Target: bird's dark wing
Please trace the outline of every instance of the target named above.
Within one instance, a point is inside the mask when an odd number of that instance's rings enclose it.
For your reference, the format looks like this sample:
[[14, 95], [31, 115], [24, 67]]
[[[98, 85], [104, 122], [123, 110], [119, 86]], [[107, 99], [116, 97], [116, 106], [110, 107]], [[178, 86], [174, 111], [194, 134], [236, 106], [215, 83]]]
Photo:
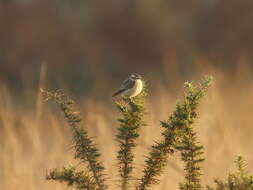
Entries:
[[121, 89], [117, 91], [111, 96], [114, 97], [120, 94], [126, 90], [123, 89]]
[[135, 81], [131, 79], [130, 80], [129, 78], [125, 80], [122, 84], [120, 88], [121, 89], [127, 90], [133, 88], [133, 87], [135, 83]]
[[130, 89], [133, 88], [133, 87], [135, 83], [135, 81], [130, 79], [126, 79], [122, 84], [119, 90], [114, 93], [113, 96], [113, 97], [118, 95], [119, 94], [120, 94], [125, 91]]

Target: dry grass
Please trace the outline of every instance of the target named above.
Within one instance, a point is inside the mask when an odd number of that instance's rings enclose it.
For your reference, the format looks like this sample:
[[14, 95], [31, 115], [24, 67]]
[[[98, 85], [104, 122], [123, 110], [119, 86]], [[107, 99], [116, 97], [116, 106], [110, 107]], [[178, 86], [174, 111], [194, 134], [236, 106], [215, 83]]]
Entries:
[[[26, 103], [16, 104], [10, 93], [6, 85], [1, 84], [0, 95], [0, 189], [20, 190], [44, 189], [49, 190], [68, 189], [64, 185], [49, 182], [44, 179], [48, 168], [60, 167], [70, 162], [74, 162], [71, 149], [70, 134], [60, 114], [52, 107], [42, 104], [40, 96], [37, 97], [37, 103], [26, 106]], [[204, 183], [211, 184], [214, 177], [223, 177], [232, 169], [233, 161], [237, 155], [242, 154], [249, 163], [249, 168], [252, 168], [253, 159], [252, 150], [253, 143], [252, 139], [253, 133], [252, 127], [253, 123], [253, 102], [252, 98], [253, 92], [253, 78], [248, 70], [244, 69], [239, 71], [232, 77], [220, 72], [216, 71], [212, 73], [215, 78], [215, 85], [211, 88], [200, 109], [201, 114], [196, 126], [199, 131], [200, 140], [204, 144], [206, 160], [204, 164]], [[116, 110], [108, 96], [108, 102], [99, 102], [92, 99], [78, 101], [78, 108], [82, 111], [86, 125], [91, 136], [97, 136], [96, 140], [103, 155], [103, 161], [110, 179], [115, 179], [117, 175], [116, 160], [116, 145], [114, 137], [117, 125], [116, 121], [117, 115]], [[141, 137], [139, 141], [139, 146], [136, 150], [136, 174], [140, 173], [144, 161], [144, 157], [153, 141], [159, 138], [160, 134], [159, 121], [166, 119], [175, 106], [175, 102], [182, 90], [181, 86], [176, 87], [177, 91], [171, 92], [161, 83], [153, 88], [148, 103], [149, 111], [147, 119], [148, 126], [141, 131]], [[162, 177], [162, 183], [155, 188], [159, 189], [178, 189], [178, 182], [183, 180], [183, 171], [181, 163], [175, 158], [170, 161], [167, 171]], [[111, 185], [116, 182], [111, 180]]]

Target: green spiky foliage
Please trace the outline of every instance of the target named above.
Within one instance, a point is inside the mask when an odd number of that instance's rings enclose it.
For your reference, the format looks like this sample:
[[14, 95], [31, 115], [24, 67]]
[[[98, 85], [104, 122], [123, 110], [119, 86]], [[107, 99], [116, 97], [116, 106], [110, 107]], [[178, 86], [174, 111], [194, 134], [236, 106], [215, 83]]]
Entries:
[[216, 185], [216, 187], [213, 187], [207, 186], [207, 190], [252, 190], [253, 188], [253, 175], [248, 175], [246, 169], [247, 171], [247, 164], [245, 160], [244, 160], [242, 156], [238, 156], [236, 160], [235, 159], [235, 164], [237, 168], [237, 171], [233, 173], [230, 173], [225, 181], [219, 179], [215, 179], [214, 181]]
[[[196, 138], [191, 128], [192, 125], [197, 116], [197, 108], [201, 99], [205, 94], [212, 81], [212, 77], [207, 77], [197, 86], [195, 86], [191, 83], [185, 83], [185, 95], [183, 101], [178, 103], [175, 110], [167, 121], [160, 123], [164, 129], [162, 141], [156, 143], [152, 147], [148, 157], [147, 156], [145, 167], [143, 171], [143, 175], [140, 181], [136, 187], [137, 190], [145, 190], [153, 184], [157, 184], [159, 182], [158, 178], [167, 164], [168, 157], [173, 154], [175, 148], [182, 142], [182, 157], [185, 158], [186, 168], [186, 179], [189, 179], [189, 183], [193, 183], [197, 185], [198, 180], [194, 181], [195, 179], [189, 177], [187, 173], [191, 170], [196, 172], [194, 175], [196, 175], [198, 168], [187, 164], [189, 155], [185, 154], [192, 152], [187, 150], [190, 146], [192, 150], [196, 151], [200, 150], [200, 153], [202, 147], [196, 144]], [[188, 132], [184, 135], [181, 135], [185, 133], [183, 132]], [[194, 141], [194, 145], [190, 144]], [[191, 161], [193, 162], [197, 161], [197, 158], [195, 161]], [[188, 147], [186, 146], [188, 143]], [[199, 160], [200, 162], [203, 160]], [[187, 184], [188, 182], [184, 183]]]
[[183, 190], [196, 190], [204, 188], [202, 187], [200, 178], [202, 174], [201, 171], [201, 166], [200, 164], [204, 161], [203, 154], [203, 146], [198, 143], [197, 140], [196, 133], [194, 133], [191, 127], [183, 136], [183, 138], [180, 146], [177, 146], [177, 151], [178, 149], [181, 153], [181, 158], [184, 163], [185, 163], [184, 167], [185, 173], [185, 182], [180, 184], [180, 189]]
[[[189, 82], [185, 83], [185, 92], [183, 100], [177, 103], [176, 108], [167, 121], [161, 122], [163, 130], [162, 135], [162, 139], [154, 144], [151, 148], [150, 152], [146, 159], [142, 177], [138, 181], [135, 187], [136, 190], [145, 190], [152, 185], [159, 182], [158, 178], [166, 166], [169, 158], [175, 151], [179, 151], [182, 159], [185, 165], [185, 181], [179, 185], [182, 190], [196, 190], [202, 188], [200, 181], [201, 171], [201, 162], [204, 160], [202, 156], [203, 148], [197, 141], [197, 135], [193, 127], [194, 122], [198, 115], [196, 111], [201, 99], [205, 94], [212, 81], [212, 77], [206, 77], [199, 85], [195, 85]], [[54, 169], [47, 175], [47, 179], [63, 182], [78, 189], [99, 190], [104, 190], [108, 188], [105, 183], [104, 168], [99, 160], [100, 155], [98, 150], [88, 135], [86, 130], [81, 127], [81, 120], [79, 114], [73, 111], [73, 101], [66, 96], [60, 91], [50, 92], [41, 90], [47, 100], [51, 100], [57, 104], [63, 112], [67, 122], [72, 130], [75, 154], [75, 158], [81, 160], [85, 167], [84, 171], [79, 171], [74, 167], [63, 168], [61, 171]], [[145, 113], [144, 102], [147, 93], [145, 84], [144, 91], [139, 95], [131, 99], [124, 97], [119, 101], [115, 102], [121, 116], [118, 120], [120, 125], [116, 137], [119, 146], [117, 157], [120, 180], [120, 189], [125, 190], [129, 189], [133, 183], [134, 155], [133, 151], [137, 144], [137, 140], [139, 136], [139, 131], [141, 126], [145, 126], [143, 119]], [[246, 177], [248, 184], [252, 182], [252, 178]], [[225, 187], [225, 183], [217, 181], [217, 183]], [[215, 190], [226, 190], [219, 187]], [[240, 164], [241, 172], [244, 164]], [[211, 190], [213, 188], [207, 187]]]
[[120, 186], [122, 190], [127, 190], [133, 178], [132, 176], [134, 156], [133, 149], [137, 146], [136, 141], [139, 136], [140, 127], [145, 125], [143, 118], [145, 112], [144, 105], [144, 101], [147, 94], [146, 91], [146, 85], [144, 85], [144, 89], [141, 94], [131, 99], [125, 97], [120, 101], [116, 101], [116, 105], [121, 115], [121, 116], [118, 120], [120, 125], [118, 129], [118, 132], [116, 136], [117, 141], [119, 145], [119, 148], [117, 156], [118, 166], [118, 170], [120, 178]]
[[63, 182], [67, 183], [68, 186], [73, 186], [77, 188], [79, 190], [92, 190], [97, 189], [96, 186], [96, 185], [92, 179], [89, 174], [88, 174], [83, 171], [76, 171], [76, 169], [75, 167], [71, 167], [65, 168], [65, 167], [61, 170], [63, 171], [57, 171], [59, 170], [55, 169], [52, 171], [50, 173], [46, 178], [48, 180], [52, 180], [56, 181]]
[[198, 142], [197, 138], [197, 134], [194, 130], [193, 125], [194, 121], [197, 116], [196, 109], [199, 103], [199, 100], [205, 95], [206, 91], [210, 84], [212, 79], [211, 78], [207, 78], [203, 80], [199, 87], [194, 86], [192, 83], [185, 83], [186, 90], [185, 95], [184, 103], [182, 106], [178, 106], [181, 111], [181, 121], [185, 121], [181, 127], [181, 131], [180, 138], [177, 144], [175, 144], [175, 148], [181, 152], [181, 158], [184, 163], [185, 179], [184, 183], [180, 183], [180, 190], [195, 190], [202, 189], [201, 181], [200, 176], [201, 178], [201, 164], [204, 160], [203, 155], [203, 146]]
[[[86, 167], [88, 171], [84, 176], [83, 173], [76, 173], [75, 169], [67, 170], [72, 172], [67, 172], [68, 174], [73, 175], [63, 179], [63, 181], [67, 182], [68, 184], [77, 184], [78, 187], [80, 187], [80, 183], [78, 186], [78, 182], [82, 182], [85, 187], [87, 183], [88, 184], [95, 184], [95, 188], [92, 189], [104, 190], [107, 189], [107, 185], [105, 183], [104, 168], [99, 160], [100, 154], [94, 143], [93, 143], [91, 138], [89, 138], [86, 130], [81, 127], [81, 119], [78, 112], [73, 111], [72, 106], [74, 102], [60, 91], [51, 92], [47, 91], [41, 89], [41, 91], [44, 96], [46, 100], [51, 100], [58, 105], [63, 113], [68, 124], [72, 131], [73, 135], [73, 139], [74, 145], [73, 145], [75, 152], [75, 158], [80, 160]], [[52, 179], [58, 180], [65, 176], [66, 177], [66, 168], [60, 172], [52, 171], [46, 179]], [[78, 180], [74, 183], [71, 180]], [[93, 186], [89, 186], [91, 190]], [[51, 176], [55, 176], [53, 179]]]

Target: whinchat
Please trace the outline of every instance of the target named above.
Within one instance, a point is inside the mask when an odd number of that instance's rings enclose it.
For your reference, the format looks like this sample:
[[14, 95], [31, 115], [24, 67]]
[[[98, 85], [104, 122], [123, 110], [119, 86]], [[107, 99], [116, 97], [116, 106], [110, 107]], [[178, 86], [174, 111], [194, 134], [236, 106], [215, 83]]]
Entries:
[[120, 94], [120, 95], [129, 97], [130, 98], [134, 97], [141, 93], [141, 92], [143, 88], [143, 84], [142, 77], [140, 75], [136, 74], [131, 74], [129, 78], [124, 81], [118, 91], [117, 91], [113, 94], [113, 98], [114, 97]]

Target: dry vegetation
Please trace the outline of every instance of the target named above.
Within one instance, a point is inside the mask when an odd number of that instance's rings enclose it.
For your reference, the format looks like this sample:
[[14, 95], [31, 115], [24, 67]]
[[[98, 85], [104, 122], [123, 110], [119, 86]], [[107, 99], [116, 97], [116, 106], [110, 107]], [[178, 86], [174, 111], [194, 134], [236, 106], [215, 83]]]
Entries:
[[[118, 114], [111, 98], [112, 92], [127, 73], [138, 72], [143, 75], [150, 85], [150, 93], [147, 99], [147, 114], [145, 121], [148, 125], [140, 129], [141, 138], [137, 140], [138, 147], [134, 150], [135, 160], [133, 177], [142, 172], [144, 160], [153, 142], [161, 139], [161, 130], [158, 122], [166, 119], [174, 109], [177, 99], [181, 98], [183, 81], [197, 80], [204, 75], [213, 75], [215, 79], [214, 84], [207, 95], [203, 100], [199, 109], [200, 116], [194, 125], [199, 133], [200, 142], [205, 146], [205, 154], [203, 184], [212, 184], [215, 177], [223, 179], [233, 167], [233, 161], [237, 155], [243, 155], [248, 162], [252, 174], [253, 160], [252, 148], [253, 102], [253, 53], [252, 0], [207, 0], [199, 2], [192, 0], [183, 2], [178, 0], [102, 1], [36, 0], [0, 0], [0, 166], [0, 190], [29, 190], [36, 189], [53, 190], [68, 189], [65, 185], [45, 181], [45, 176], [51, 168], [59, 168], [69, 163], [78, 164], [73, 158], [71, 131], [66, 125], [60, 113], [52, 106], [45, 106], [38, 88], [53, 89], [61, 88], [78, 103], [76, 107], [80, 112], [90, 136], [99, 137], [94, 138], [102, 155], [102, 161], [111, 184], [115, 184], [117, 177], [117, 143], [115, 139], [118, 125], [116, 121]], [[161, 184], [155, 189], [178, 189], [178, 183], [184, 179], [183, 165], [180, 161], [180, 153], [168, 160], [168, 166], [161, 178]], [[48, 63], [48, 73], [45, 67], [40, 70], [40, 63]]]
[[[11, 93], [6, 85], [1, 84], [0, 105], [0, 189], [13, 189], [28, 190], [40, 188], [49, 190], [52, 189], [67, 189], [66, 185], [57, 184], [45, 181], [45, 176], [50, 168], [60, 167], [69, 163], [79, 164], [72, 159], [72, 154], [70, 130], [66, 126], [60, 115], [54, 108], [43, 107], [42, 100], [39, 94], [34, 104], [17, 103], [12, 97]], [[215, 177], [224, 178], [233, 167], [233, 161], [240, 153], [249, 163], [249, 168], [252, 168], [252, 154], [251, 150], [253, 145], [252, 137], [253, 133], [251, 127], [253, 122], [251, 114], [253, 113], [252, 99], [253, 87], [253, 79], [247, 69], [239, 71], [231, 78], [224, 75], [218, 72], [213, 72], [216, 80], [214, 85], [207, 96], [203, 101], [200, 110], [200, 117], [197, 121], [196, 126], [199, 132], [200, 141], [205, 147], [205, 152], [204, 173], [203, 180], [204, 184], [212, 184]], [[102, 161], [106, 169], [111, 184], [116, 184], [112, 179], [117, 179], [117, 162], [116, 158], [117, 146], [114, 137], [118, 125], [115, 121], [117, 117], [116, 111], [112, 106], [109, 100], [107, 104], [89, 99], [83, 99], [78, 106], [84, 117], [86, 128], [91, 136], [97, 136], [96, 140], [102, 153]], [[161, 130], [158, 121], [166, 119], [175, 106], [176, 100], [181, 91], [181, 86], [177, 87], [177, 92], [169, 92], [166, 86], [160, 85], [149, 95], [148, 106], [149, 113], [147, 119], [148, 125], [141, 129], [141, 137], [138, 141], [139, 145], [135, 151], [136, 155], [135, 169], [134, 173], [137, 174], [141, 172], [144, 159], [144, 154], [148, 154], [148, 148], [154, 141], [159, 139]], [[179, 160], [180, 155], [176, 155], [176, 158], [171, 158], [165, 173], [161, 176], [162, 182], [156, 189], [178, 188], [178, 182], [184, 178], [182, 164]]]

